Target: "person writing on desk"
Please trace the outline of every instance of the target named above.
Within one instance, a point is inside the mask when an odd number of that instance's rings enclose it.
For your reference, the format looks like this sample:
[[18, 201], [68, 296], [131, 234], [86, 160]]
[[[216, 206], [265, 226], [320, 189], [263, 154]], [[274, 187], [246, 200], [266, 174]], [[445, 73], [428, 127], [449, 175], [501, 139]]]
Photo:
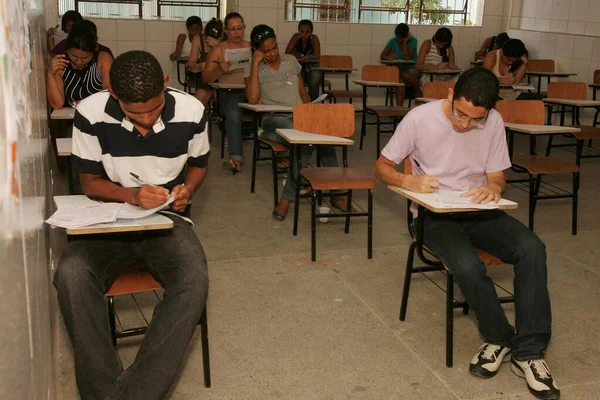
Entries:
[[[455, 52], [452, 45], [453, 35], [450, 29], [444, 27], [437, 30], [431, 40], [424, 41], [420, 49], [416, 66], [417, 71], [422, 72], [420, 81], [421, 86], [430, 81], [430, 76], [426, 71], [431, 71], [448, 69], [455, 70], [459, 69], [455, 62]], [[440, 75], [436, 80], [443, 81], [453, 81], [457, 79], [457, 75]]]
[[321, 53], [319, 37], [313, 33], [314, 27], [312, 21], [304, 19], [298, 23], [298, 32], [292, 36], [286, 48], [285, 53], [294, 55], [302, 67], [302, 77], [307, 86], [311, 100], [315, 100], [319, 95], [320, 86], [324, 74], [320, 71], [315, 71], [312, 67], [316, 65], [320, 58]]
[[[417, 61], [417, 49], [418, 39], [410, 34], [408, 25], [404, 23], [399, 23], [394, 30], [395, 37], [389, 39], [384, 48], [380, 56], [380, 60], [394, 60]], [[416, 90], [416, 97], [423, 97], [419, 82], [414, 73], [414, 64], [408, 66], [398, 65], [400, 72], [400, 77], [403, 82], [411, 85]], [[404, 88], [399, 88], [397, 96], [398, 105], [402, 106], [404, 99]]]
[[[467, 302], [478, 318], [479, 330], [485, 341], [471, 361], [468, 369], [472, 375], [482, 378], [494, 377], [504, 361], [511, 361], [511, 370], [517, 375], [525, 378], [530, 392], [540, 399], [559, 399], [560, 392], [543, 357], [551, 336], [551, 311], [547, 283], [546, 247], [535, 234], [519, 221], [499, 210], [478, 213], [438, 214], [415, 215], [424, 219], [424, 242], [449, 268]], [[417, 107], [404, 118], [374, 166], [374, 175], [384, 183], [420, 193], [431, 193], [439, 189], [461, 191], [475, 203], [499, 202], [506, 185], [503, 171], [511, 166], [505, 137], [504, 124], [500, 115], [494, 108], [498, 96], [499, 84], [494, 74], [484, 68], [475, 68], [467, 71], [459, 78], [454, 89], [449, 89], [448, 98]], [[485, 266], [476, 252], [477, 247], [514, 266], [515, 276], [514, 286], [516, 321], [515, 328], [508, 322]], [[395, 169], [408, 156], [412, 162], [414, 175], [404, 175]]]
[[[203, 105], [191, 95], [167, 87], [168, 80], [155, 57], [145, 51], [130, 51], [117, 56], [110, 73], [111, 90], [92, 95], [80, 103], [74, 118], [72, 157], [75, 170], [79, 173], [82, 189], [87, 196], [106, 201], [129, 203], [147, 209], [163, 205], [171, 195], [174, 199], [166, 216], [173, 221], [173, 228], [168, 230], [83, 236], [76, 240], [70, 240], [60, 259], [54, 278], [60, 307], [74, 350], [77, 385], [82, 399], [163, 399], [171, 388], [204, 308], [208, 290], [207, 262], [204, 252], [191, 224], [183, 217], [193, 196], [206, 177], [209, 148]], [[134, 363], [124, 372], [111, 338], [105, 294], [120, 273], [139, 261], [166, 290], [156, 309]]]
[[[309, 103], [310, 99], [305, 89], [302, 78], [300, 65], [294, 56], [286, 54], [281, 57], [274, 29], [266, 25], [256, 25], [251, 32], [251, 40], [254, 50], [251, 69], [247, 81], [246, 95], [249, 103], [256, 104], [278, 105], [292, 107], [298, 104]], [[287, 214], [291, 202], [295, 200], [296, 188], [295, 180], [291, 174], [297, 175], [297, 160], [292, 166], [285, 184], [282, 197], [272, 213], [273, 218], [283, 221]], [[276, 129], [293, 129], [292, 115], [276, 115], [265, 118], [263, 122], [263, 136], [272, 141], [288, 144], [283, 138], [276, 133]], [[322, 165], [326, 167], [332, 167], [339, 166], [335, 150], [332, 146], [319, 146], [317, 149]], [[346, 200], [340, 196], [331, 196], [331, 205], [341, 210], [346, 210]], [[310, 146], [302, 146], [301, 151], [302, 164], [306, 165], [315, 147]]]

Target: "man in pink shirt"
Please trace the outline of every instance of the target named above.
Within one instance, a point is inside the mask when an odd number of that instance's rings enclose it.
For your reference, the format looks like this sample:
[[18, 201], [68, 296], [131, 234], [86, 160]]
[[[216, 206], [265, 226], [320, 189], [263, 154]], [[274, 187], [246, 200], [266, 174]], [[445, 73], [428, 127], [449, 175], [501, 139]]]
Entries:
[[[488, 378], [495, 376], [502, 363], [511, 361], [511, 369], [516, 375], [525, 378], [530, 392], [540, 399], [560, 399], [560, 392], [544, 359], [544, 354], [551, 336], [551, 313], [547, 282], [546, 250], [540, 239], [522, 223], [500, 210], [475, 213], [445, 214], [428, 213], [417, 218], [424, 218], [424, 242], [445, 262], [469, 305], [477, 315], [479, 330], [485, 341], [471, 361], [469, 371], [477, 377]], [[463, 73], [453, 89], [449, 89], [448, 99], [433, 102], [420, 106], [408, 113], [381, 154], [374, 167], [375, 176], [385, 183], [421, 193], [431, 193], [438, 189], [460, 191], [475, 203], [498, 202], [506, 186], [504, 170], [511, 166], [507, 148], [503, 121], [499, 113], [494, 110], [499, 91], [498, 79], [491, 72], [482, 68], [473, 68]], [[493, 283], [477, 253], [475, 248], [479, 248], [515, 266], [514, 286], [515, 292], [516, 329], [508, 321], [496, 293]], [[395, 169], [406, 157], [410, 158], [413, 168], [413, 175], [402, 174]]]

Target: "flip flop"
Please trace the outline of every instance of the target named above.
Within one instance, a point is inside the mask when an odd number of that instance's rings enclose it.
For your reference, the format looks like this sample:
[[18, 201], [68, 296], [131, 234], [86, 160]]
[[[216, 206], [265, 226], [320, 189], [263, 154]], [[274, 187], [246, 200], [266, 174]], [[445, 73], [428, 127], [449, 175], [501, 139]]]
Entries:
[[225, 161], [222, 163], [222, 167], [224, 170], [231, 171], [233, 175], [234, 175], [239, 172], [241, 172], [240, 166], [238, 166], [236, 162], [232, 160], [227, 160], [229, 161]]
[[274, 209], [272, 213], [273, 218], [277, 219], [275, 220], [284, 221], [285, 219], [287, 214], [282, 214], [276, 211], [276, 209]]

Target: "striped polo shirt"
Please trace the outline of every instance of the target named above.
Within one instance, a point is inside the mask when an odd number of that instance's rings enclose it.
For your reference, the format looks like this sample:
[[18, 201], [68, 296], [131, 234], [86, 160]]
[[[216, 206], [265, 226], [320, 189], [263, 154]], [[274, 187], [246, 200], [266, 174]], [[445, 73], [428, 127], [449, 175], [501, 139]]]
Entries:
[[186, 165], [193, 167], [207, 167], [210, 148], [206, 130], [206, 122], [203, 105], [194, 97], [176, 89], [168, 88], [165, 91], [165, 106], [159, 118], [145, 136], [141, 135], [122, 111], [117, 100], [106, 91], [99, 92], [83, 100], [78, 106], [74, 117], [72, 159], [74, 169], [80, 173], [104, 176], [111, 181], [124, 187], [139, 187], [140, 183], [131, 176], [130, 171], [138, 175], [147, 183], [165, 187], [170, 190], [175, 186], [183, 183]]

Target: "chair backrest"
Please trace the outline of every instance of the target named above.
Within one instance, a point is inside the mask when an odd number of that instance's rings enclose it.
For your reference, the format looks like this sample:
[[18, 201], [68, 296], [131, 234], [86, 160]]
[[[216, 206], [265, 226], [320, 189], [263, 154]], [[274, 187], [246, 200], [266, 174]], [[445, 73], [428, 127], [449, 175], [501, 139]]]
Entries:
[[595, 70], [594, 73], [593, 83], [598, 84], [600, 84], [600, 70]]
[[548, 84], [547, 91], [547, 97], [551, 98], [555, 98], [575, 100], [585, 100], [587, 97], [587, 87], [585, 83], [581, 82], [552, 82]]
[[428, 98], [440, 99], [444, 99], [448, 97], [448, 88], [454, 88], [456, 82], [449, 82], [435, 81], [433, 82], [428, 82], [424, 84], [423, 97]]
[[497, 102], [495, 108], [501, 115], [505, 123], [512, 123], [538, 125], [545, 125], [545, 112], [544, 103], [539, 100], [502, 100]]
[[351, 56], [343, 55], [322, 55], [319, 60], [320, 62], [320, 66], [324, 68], [352, 68], [353, 61]]
[[354, 107], [350, 104], [299, 104], [294, 107], [293, 114], [293, 124], [295, 129], [305, 132], [346, 138], [354, 135], [355, 131], [355, 120]]
[[550, 59], [530, 59], [528, 65], [527, 69], [530, 71], [541, 72], [555, 72], [555, 64], [554, 60]]
[[399, 75], [398, 68], [391, 66], [367, 65], [363, 65], [361, 73], [361, 79], [368, 81], [391, 82], [399, 82]]

